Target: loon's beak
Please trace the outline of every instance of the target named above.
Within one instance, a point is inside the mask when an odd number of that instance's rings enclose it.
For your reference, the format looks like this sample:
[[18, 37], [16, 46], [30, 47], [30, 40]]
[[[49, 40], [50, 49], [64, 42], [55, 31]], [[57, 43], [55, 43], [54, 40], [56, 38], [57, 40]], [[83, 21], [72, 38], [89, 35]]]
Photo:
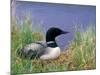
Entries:
[[62, 34], [66, 34], [70, 32], [63, 31]]

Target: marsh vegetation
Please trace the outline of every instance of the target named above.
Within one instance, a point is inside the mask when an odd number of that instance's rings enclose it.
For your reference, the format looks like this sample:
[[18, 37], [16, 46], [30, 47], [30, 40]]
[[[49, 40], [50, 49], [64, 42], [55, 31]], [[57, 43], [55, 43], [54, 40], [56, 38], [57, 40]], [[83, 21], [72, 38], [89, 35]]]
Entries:
[[[96, 35], [95, 28], [91, 25], [87, 26], [86, 30], [85, 30], [78, 29], [76, 28], [74, 40], [71, 41], [69, 47], [63, 51], [59, 57], [57, 59], [53, 60], [45, 60], [45, 61], [38, 59], [34, 59], [30, 60], [30, 59], [21, 58], [18, 54], [18, 53], [25, 45], [36, 41], [40, 41], [45, 39], [44, 36], [43, 31], [41, 27], [37, 27], [37, 29], [40, 31], [34, 32], [33, 29], [32, 24], [30, 19], [25, 19], [22, 24], [23, 25], [18, 25], [18, 23], [14, 20], [11, 25], [11, 56], [11, 73], [13, 74], [30, 73], [48, 72], [61, 71], [65, 71], [82, 70], [95, 69], [96, 67], [96, 58], [95, 54], [96, 50], [95, 44], [96, 46]], [[39, 25], [34, 25], [37, 26]]]

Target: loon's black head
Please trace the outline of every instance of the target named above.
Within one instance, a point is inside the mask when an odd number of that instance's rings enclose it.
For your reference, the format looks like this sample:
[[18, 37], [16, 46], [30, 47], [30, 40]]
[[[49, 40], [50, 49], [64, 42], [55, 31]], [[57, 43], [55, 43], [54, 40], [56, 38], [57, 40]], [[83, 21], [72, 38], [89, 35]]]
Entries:
[[66, 32], [58, 28], [54, 27], [53, 27], [49, 29], [46, 34], [46, 42], [55, 41], [55, 38], [60, 35], [63, 34], [68, 33], [70, 32]]

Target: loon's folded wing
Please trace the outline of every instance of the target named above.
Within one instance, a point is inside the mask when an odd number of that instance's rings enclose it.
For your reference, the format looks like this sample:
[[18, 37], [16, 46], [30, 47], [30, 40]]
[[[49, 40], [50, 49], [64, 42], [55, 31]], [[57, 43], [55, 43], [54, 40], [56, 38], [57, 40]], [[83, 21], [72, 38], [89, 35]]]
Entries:
[[35, 58], [36, 56], [36, 58], [41, 56], [45, 51], [46, 45], [44, 42], [34, 42], [36, 43], [32, 43], [25, 46], [22, 50], [23, 54], [27, 57], [31, 58]]

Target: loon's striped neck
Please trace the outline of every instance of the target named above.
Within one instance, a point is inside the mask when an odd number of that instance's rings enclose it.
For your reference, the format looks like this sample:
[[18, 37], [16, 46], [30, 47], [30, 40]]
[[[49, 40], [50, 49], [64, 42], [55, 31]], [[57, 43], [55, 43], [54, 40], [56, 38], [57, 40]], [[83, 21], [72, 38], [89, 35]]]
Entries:
[[48, 47], [52, 47], [53, 48], [58, 47], [57, 43], [54, 41], [48, 41], [47, 44]]

